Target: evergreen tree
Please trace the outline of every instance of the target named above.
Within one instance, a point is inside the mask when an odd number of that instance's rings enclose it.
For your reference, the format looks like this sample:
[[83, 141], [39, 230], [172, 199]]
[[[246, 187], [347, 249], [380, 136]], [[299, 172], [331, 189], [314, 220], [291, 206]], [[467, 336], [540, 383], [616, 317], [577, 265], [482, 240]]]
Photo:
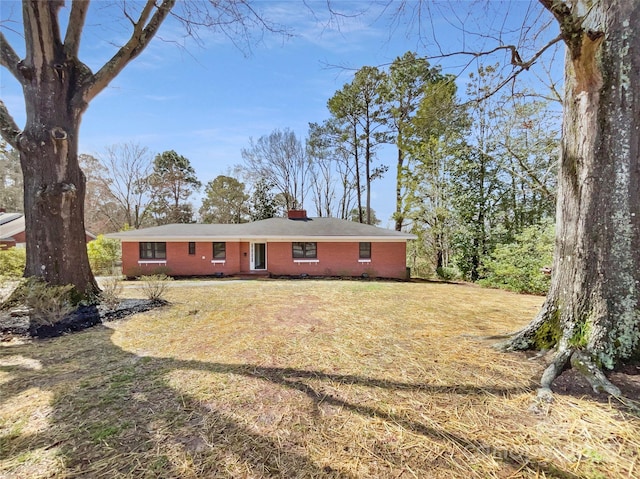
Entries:
[[219, 223], [223, 224], [242, 223], [247, 221], [248, 211], [248, 206], [247, 202], [249, 197], [245, 192], [245, 184], [232, 177], [220, 175], [205, 186], [205, 196], [199, 211], [200, 217], [200, 221], [204, 223]]
[[256, 221], [276, 217], [282, 209], [278, 204], [276, 196], [272, 191], [273, 185], [264, 179], [260, 179], [255, 183], [249, 202], [249, 211], [251, 221]]
[[[384, 165], [374, 167], [375, 151], [378, 145], [386, 141], [386, 136], [383, 127], [385, 120], [384, 100], [387, 86], [385, 80], [385, 73], [374, 67], [366, 66], [357, 71], [352, 82], [343, 86], [328, 102], [328, 108], [342, 130], [342, 140], [349, 145], [349, 149], [354, 158], [356, 191], [358, 202], [359, 222], [371, 224], [371, 182], [380, 177], [387, 171], [388, 167]], [[365, 205], [362, 204], [362, 192], [363, 188], [365, 192]], [[362, 186], [362, 175], [364, 175], [364, 188]], [[364, 166], [364, 173], [361, 169], [361, 161]]]
[[397, 150], [396, 183], [396, 207], [394, 215], [396, 231], [401, 231], [408, 213], [408, 207], [406, 203], [407, 187], [406, 163], [411, 133], [411, 123], [414, 118], [422, 115], [416, 113], [424, 97], [429, 94], [429, 84], [442, 81], [443, 77], [438, 67], [431, 67], [427, 60], [419, 57], [414, 52], [407, 52], [401, 57], [396, 58], [390, 67], [386, 79], [387, 84], [384, 92], [384, 96], [387, 124], [390, 135], [387, 140], [395, 142]]
[[173, 223], [193, 223], [193, 206], [187, 202], [191, 195], [201, 187], [201, 182], [197, 179], [195, 171], [187, 158], [171, 150], [157, 155], [154, 160], [152, 173], [149, 178], [149, 184], [153, 191], [154, 200], [150, 208], [158, 225]]

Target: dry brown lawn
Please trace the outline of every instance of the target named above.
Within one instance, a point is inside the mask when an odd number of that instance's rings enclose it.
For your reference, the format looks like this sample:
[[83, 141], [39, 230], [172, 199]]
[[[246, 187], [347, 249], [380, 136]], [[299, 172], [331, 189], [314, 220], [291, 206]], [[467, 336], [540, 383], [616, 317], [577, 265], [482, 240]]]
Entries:
[[[172, 305], [89, 330], [49, 340], [4, 344], [0, 349], [0, 478], [272, 478], [631, 478], [640, 476], [640, 420], [616, 403], [558, 394], [554, 403], [534, 405], [535, 383], [544, 367], [543, 360], [496, 352], [487, 336], [503, 334], [523, 326], [535, 313], [543, 299], [464, 285], [389, 282], [268, 280], [188, 286], [174, 281], [167, 295]], [[141, 294], [129, 286], [124, 293], [133, 298]]]

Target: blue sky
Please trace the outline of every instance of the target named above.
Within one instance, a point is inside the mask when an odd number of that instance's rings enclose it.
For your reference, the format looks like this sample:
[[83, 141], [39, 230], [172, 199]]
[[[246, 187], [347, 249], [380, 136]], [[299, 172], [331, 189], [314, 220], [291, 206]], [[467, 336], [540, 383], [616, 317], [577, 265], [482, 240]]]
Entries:
[[[153, 154], [172, 149], [189, 158], [203, 184], [242, 162], [241, 149], [249, 146], [249, 139], [267, 135], [276, 129], [291, 128], [302, 141], [306, 137], [308, 122], [321, 122], [329, 117], [326, 101], [349, 80], [355, 70], [365, 65], [385, 66], [409, 49], [427, 57], [462, 50], [469, 51], [492, 47], [501, 41], [514, 41], [526, 48], [520, 29], [523, 18], [535, 21], [541, 9], [536, 1], [486, 2], [428, 2], [430, 15], [421, 17], [421, 24], [410, 13], [416, 2], [409, 2], [409, 10], [399, 17], [390, 15], [398, 3], [385, 10], [381, 3], [358, 1], [337, 1], [332, 4], [342, 12], [362, 11], [361, 15], [328, 20], [326, 2], [308, 2], [313, 8], [313, 13], [300, 1], [255, 1], [264, 15], [292, 30], [294, 36], [287, 38], [267, 33], [248, 50], [236, 48], [227, 37], [207, 31], [201, 31], [200, 45], [184, 35], [184, 31], [174, 21], [165, 24], [147, 50], [129, 65], [90, 105], [82, 121], [80, 135], [80, 152], [100, 156], [107, 146], [132, 142], [148, 147]], [[118, 16], [118, 2], [94, 1], [90, 9], [80, 56], [95, 72], [115, 51], [114, 44], [123, 43], [127, 26]], [[384, 226], [391, 227], [394, 198], [394, 150], [380, 151], [378, 162], [390, 165], [386, 178], [373, 184], [373, 207]], [[13, 30], [21, 31], [20, 18], [20, 4], [14, 0], [2, 0], [0, 15], [3, 31], [20, 56], [23, 51], [22, 40]], [[24, 107], [19, 86], [6, 70], [1, 69], [0, 96], [20, 126], [24, 125]], [[445, 71], [460, 75], [460, 84], [476, 66], [467, 55], [431, 60], [432, 64], [443, 63]], [[505, 60], [503, 55], [489, 59], [491, 63]], [[68, 10], [62, 10], [61, 18], [68, 16]], [[536, 84], [535, 75], [529, 75], [529, 80]], [[311, 212], [314, 206], [305, 205]]]

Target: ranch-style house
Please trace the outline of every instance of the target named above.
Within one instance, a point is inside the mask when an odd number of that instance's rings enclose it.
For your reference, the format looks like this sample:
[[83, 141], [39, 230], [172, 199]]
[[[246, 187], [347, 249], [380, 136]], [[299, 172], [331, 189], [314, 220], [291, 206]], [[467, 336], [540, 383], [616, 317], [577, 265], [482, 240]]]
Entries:
[[174, 224], [108, 234], [106, 237], [118, 239], [122, 242], [122, 269], [125, 276], [132, 277], [162, 272], [172, 276], [218, 276], [241, 275], [307, 276], [364, 276], [382, 278], [407, 279], [406, 246], [408, 240], [417, 239], [415, 235], [334, 218], [307, 217], [305, 210], [289, 211], [287, 218], [273, 218], [242, 224]]

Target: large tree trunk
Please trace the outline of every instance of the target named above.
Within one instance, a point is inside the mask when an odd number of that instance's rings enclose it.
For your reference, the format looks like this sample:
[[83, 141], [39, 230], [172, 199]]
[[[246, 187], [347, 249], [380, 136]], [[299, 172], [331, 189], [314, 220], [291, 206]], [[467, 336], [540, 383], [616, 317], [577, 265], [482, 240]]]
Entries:
[[78, 164], [78, 134], [81, 117], [90, 102], [124, 67], [144, 50], [174, 6], [177, 0], [148, 0], [140, 5], [137, 21], [130, 11], [126, 18], [132, 23], [131, 38], [94, 74], [78, 58], [80, 42], [90, 1], [71, 1], [64, 40], [61, 38], [58, 15], [64, 1], [23, 0], [22, 5], [26, 57], [21, 60], [0, 29], [0, 65], [8, 70], [22, 85], [27, 113], [25, 129], [21, 131], [0, 99], [0, 135], [13, 147], [19, 151], [24, 178], [27, 261], [25, 275], [38, 277], [53, 285], [72, 284], [81, 296], [90, 297], [99, 292], [98, 288], [89, 266], [85, 242], [84, 216], [85, 178]]
[[509, 349], [559, 347], [556, 359], [543, 376], [543, 388], [547, 388], [569, 361], [589, 378], [594, 389], [618, 393], [597, 370], [603, 367], [610, 368], [640, 352], [640, 29], [640, 2], [624, 0], [600, 1], [590, 6], [578, 4], [572, 12], [567, 5], [549, 0], [542, 2], [559, 20], [567, 48], [562, 149], [559, 179], [556, 244], [551, 287], [542, 309], [531, 324], [513, 337], [507, 345]]
[[26, 124], [17, 142], [24, 176], [24, 196], [27, 258], [25, 277], [38, 277], [53, 285], [73, 284], [81, 296], [92, 296], [99, 291], [89, 266], [85, 238], [84, 215], [85, 179], [78, 162], [78, 133], [81, 116], [87, 106], [76, 93], [89, 70], [74, 58], [67, 55], [60, 39], [56, 16], [58, 6], [48, 2], [25, 2], [23, 11], [25, 18], [25, 39], [27, 43], [27, 56], [19, 65], [26, 106]]
[[89, 296], [99, 291], [89, 267], [85, 237], [84, 216], [85, 178], [78, 164], [77, 149], [78, 118], [64, 118], [66, 112], [56, 109], [49, 111], [42, 109], [35, 115], [28, 115], [27, 123], [20, 141], [20, 156], [25, 179], [24, 194], [27, 258], [25, 276], [41, 278], [53, 285], [73, 284], [80, 295]]

